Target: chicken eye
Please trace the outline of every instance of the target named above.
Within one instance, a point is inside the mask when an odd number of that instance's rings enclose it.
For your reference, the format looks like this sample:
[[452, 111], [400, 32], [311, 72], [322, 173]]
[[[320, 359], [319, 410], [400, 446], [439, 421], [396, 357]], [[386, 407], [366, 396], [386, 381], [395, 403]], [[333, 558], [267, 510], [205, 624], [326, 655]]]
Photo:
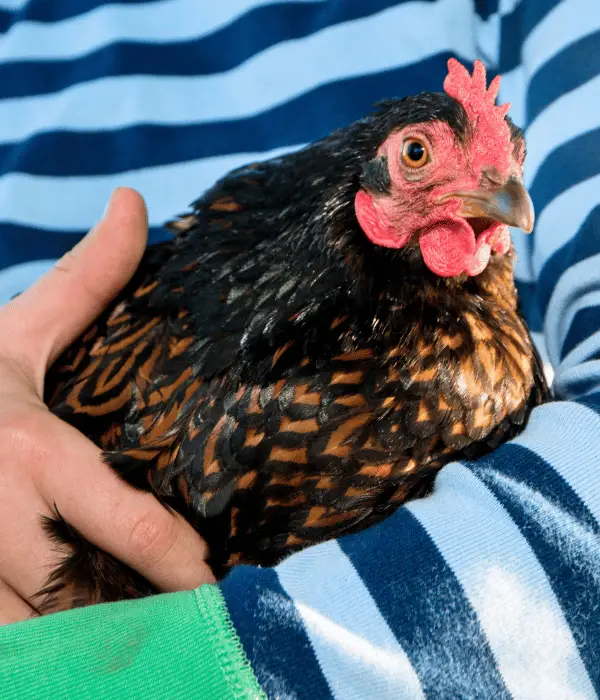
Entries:
[[420, 139], [411, 138], [404, 141], [401, 156], [403, 164], [411, 168], [419, 168], [426, 164], [429, 157], [427, 147]]

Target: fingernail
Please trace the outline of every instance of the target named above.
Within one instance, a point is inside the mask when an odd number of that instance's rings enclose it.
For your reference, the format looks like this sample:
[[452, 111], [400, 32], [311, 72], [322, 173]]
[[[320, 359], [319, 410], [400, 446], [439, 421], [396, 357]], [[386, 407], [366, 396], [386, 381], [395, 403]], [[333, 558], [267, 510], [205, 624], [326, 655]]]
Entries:
[[108, 213], [111, 207], [113, 201], [117, 192], [118, 192], [120, 188], [118, 186], [112, 193], [103, 211], [102, 216], [101, 218], [104, 219]]
[[76, 251], [86, 243], [95, 233], [98, 229], [101, 222], [107, 215], [111, 207], [115, 197], [115, 195], [120, 188], [116, 188], [111, 195], [105, 207], [100, 219], [88, 233], [71, 249], [70, 254]]

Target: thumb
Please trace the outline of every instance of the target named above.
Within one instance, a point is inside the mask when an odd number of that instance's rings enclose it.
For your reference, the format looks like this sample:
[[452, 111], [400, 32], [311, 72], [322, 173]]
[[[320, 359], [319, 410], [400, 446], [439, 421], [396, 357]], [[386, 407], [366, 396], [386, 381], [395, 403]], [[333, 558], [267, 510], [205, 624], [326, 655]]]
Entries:
[[13, 348], [29, 360], [36, 374], [43, 373], [54, 361], [90, 324], [131, 278], [143, 254], [147, 238], [147, 214], [143, 199], [135, 190], [119, 187], [113, 194], [103, 218], [87, 235], [32, 287], [8, 304], [3, 311], [11, 317], [8, 324], [12, 331]]

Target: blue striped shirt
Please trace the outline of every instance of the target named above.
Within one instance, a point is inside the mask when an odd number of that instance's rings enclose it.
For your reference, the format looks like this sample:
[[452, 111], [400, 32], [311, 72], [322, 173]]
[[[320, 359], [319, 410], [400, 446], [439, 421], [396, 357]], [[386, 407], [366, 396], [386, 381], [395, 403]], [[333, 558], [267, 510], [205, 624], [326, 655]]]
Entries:
[[115, 185], [135, 186], [148, 201], [152, 240], [162, 238], [161, 222], [182, 210], [220, 175], [238, 164], [294, 149], [362, 116], [381, 98], [441, 89], [448, 56], [469, 62], [479, 55], [503, 79], [500, 100], [512, 102], [512, 119], [525, 128], [528, 147], [526, 181], [539, 217], [532, 238], [513, 233], [518, 255], [516, 273], [524, 308], [560, 400], [535, 410], [524, 434], [479, 461], [450, 464], [440, 472], [432, 496], [409, 504], [375, 528], [303, 551], [271, 570], [238, 567], [222, 585], [233, 622], [258, 679], [272, 698], [493, 698], [578, 700], [600, 697], [600, 79], [600, 4], [595, 0], [237, 0], [203, 4], [195, 0], [153, 0], [104, 3], [99, 0], [0, 0], [0, 303], [27, 285], [93, 225]]

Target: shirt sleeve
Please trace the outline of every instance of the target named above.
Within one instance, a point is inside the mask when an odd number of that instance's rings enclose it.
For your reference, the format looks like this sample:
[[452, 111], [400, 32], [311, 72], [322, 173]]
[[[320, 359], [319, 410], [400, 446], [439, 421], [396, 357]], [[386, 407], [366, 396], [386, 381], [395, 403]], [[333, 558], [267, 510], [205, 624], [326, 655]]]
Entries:
[[233, 629], [217, 586], [205, 585], [199, 590], [151, 597], [140, 600], [94, 606], [40, 618], [0, 628], [0, 696], [5, 700], [39, 700], [44, 697], [85, 700], [132, 698], [154, 700], [260, 700], [265, 697], [255, 678]]

